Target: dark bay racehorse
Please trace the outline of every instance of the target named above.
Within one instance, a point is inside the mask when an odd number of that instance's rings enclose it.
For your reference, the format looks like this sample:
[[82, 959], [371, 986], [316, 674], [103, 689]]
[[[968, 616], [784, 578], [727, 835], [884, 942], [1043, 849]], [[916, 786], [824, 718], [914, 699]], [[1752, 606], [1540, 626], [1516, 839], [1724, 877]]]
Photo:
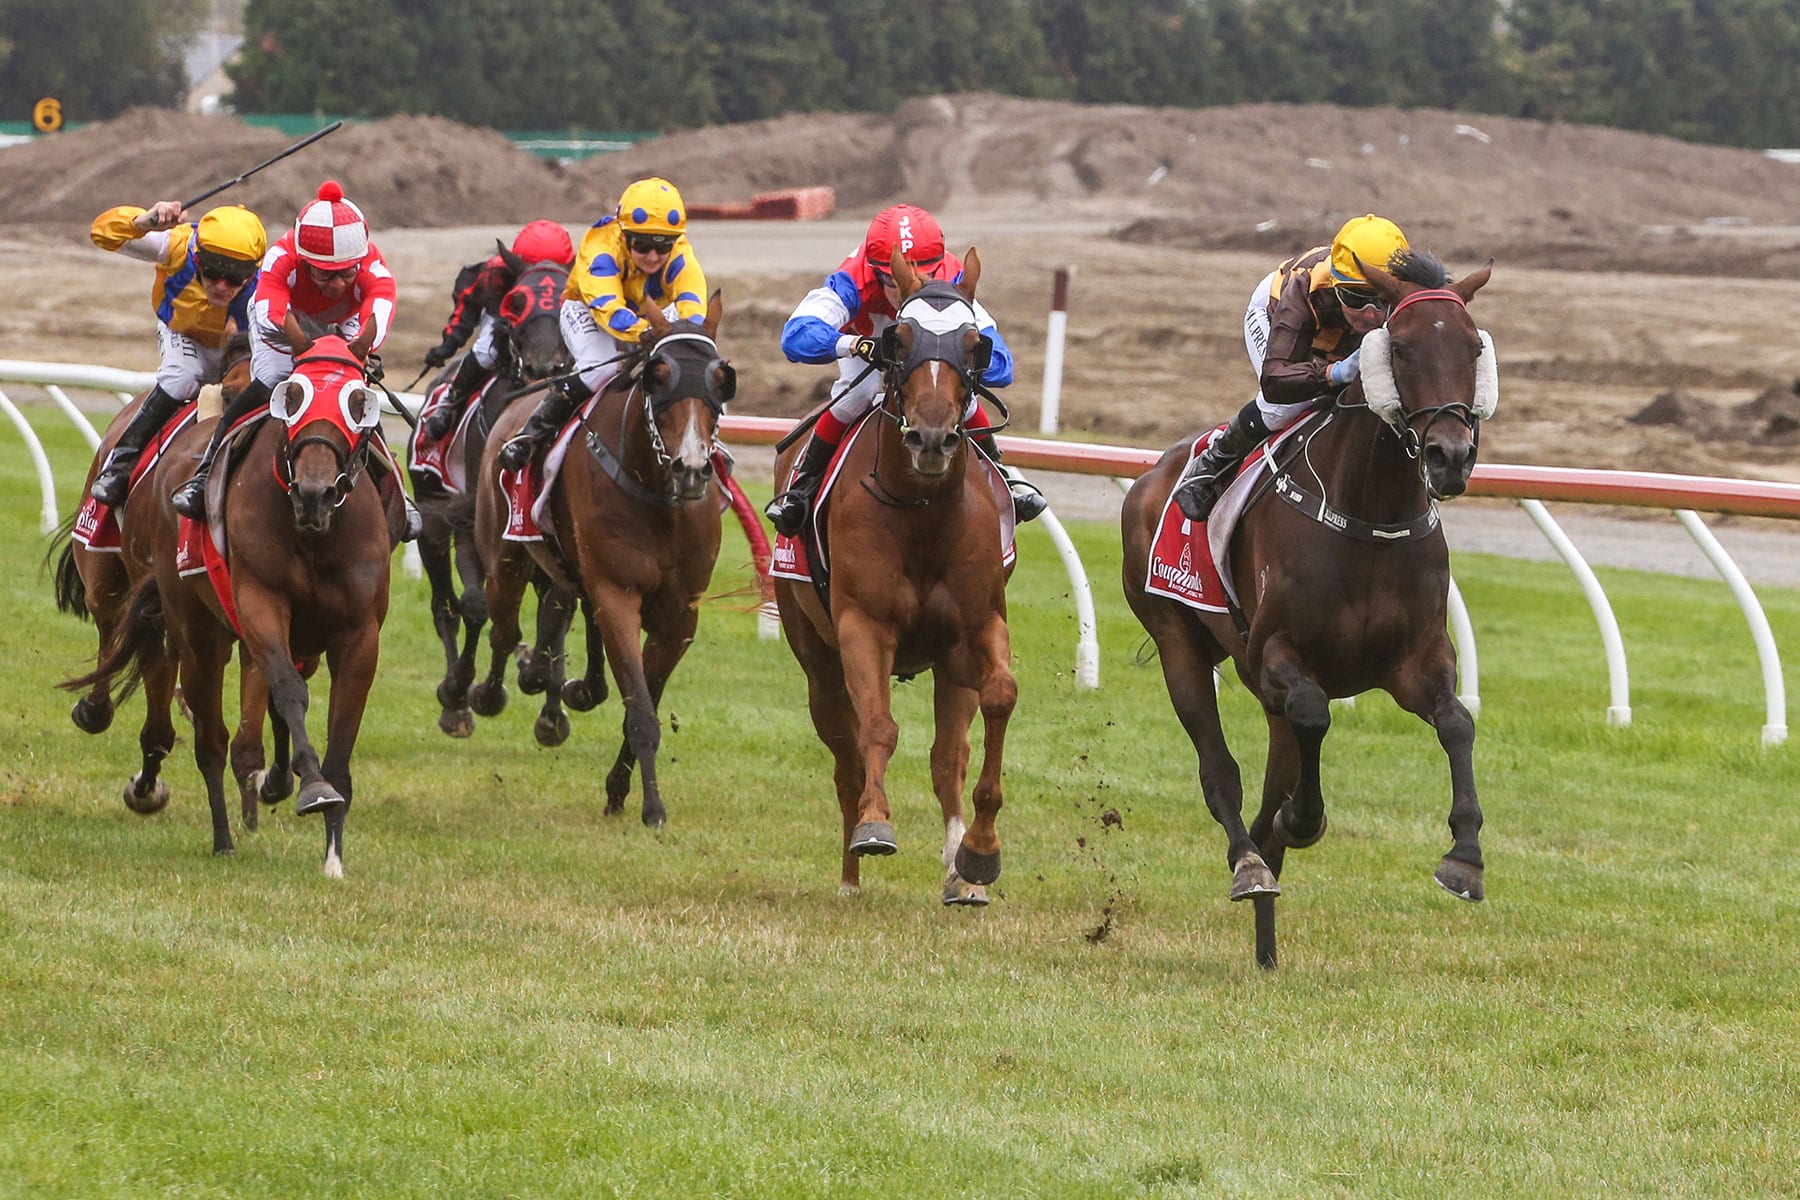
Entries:
[[[414, 472], [415, 491], [424, 526], [418, 541], [423, 566], [431, 587], [431, 614], [445, 652], [446, 670], [437, 693], [442, 710], [438, 726], [450, 736], [467, 737], [474, 731], [468, 693], [474, 678], [478, 639], [488, 617], [483, 589], [485, 573], [474, 538], [475, 499], [473, 486], [463, 493], [451, 492], [431, 475]], [[493, 382], [484, 390], [462, 446], [464, 478], [474, 481], [493, 424], [525, 386], [567, 371], [573, 363], [560, 332], [559, 311], [569, 268], [557, 262], [526, 263], [502, 243], [497, 248], [514, 272], [517, 281], [501, 300], [496, 324], [498, 355]], [[573, 598], [549, 588], [547, 577], [538, 579], [538, 641], [528, 662], [521, 666], [521, 687], [528, 693], [545, 692], [545, 710], [539, 721], [539, 740], [554, 746], [568, 736], [567, 718], [561, 714], [563, 639], [572, 614]], [[452, 361], [433, 384], [453, 379], [458, 364]]]
[[[268, 708], [293, 739], [293, 771], [301, 780], [296, 812], [326, 814], [325, 874], [341, 877], [344, 821], [353, 794], [349, 762], [379, 655], [379, 632], [388, 602], [389, 561], [400, 523], [397, 495], [385, 504], [367, 470], [379, 434], [380, 396], [365, 382], [363, 368], [340, 336], [320, 337], [298, 357], [294, 375], [276, 390], [271, 404], [281, 420], [264, 420], [251, 431], [241, 467], [228, 478], [216, 472], [207, 510], [225, 520], [232, 596], [248, 662], [244, 716], [259, 721], [257, 677], [266, 682]], [[222, 791], [228, 735], [222, 712], [223, 672], [237, 639], [220, 599], [204, 574], [182, 577], [177, 570], [178, 519], [167, 498], [190, 475], [211, 428], [203, 422], [180, 435], [127, 507], [127, 565], [134, 582], [115, 638], [96, 670], [68, 686], [133, 679], [175, 665], [194, 720], [195, 756], [207, 788], [217, 855], [234, 849]], [[327, 751], [322, 760], [305, 729], [307, 686], [303, 673], [323, 655], [331, 672]]]
[[[830, 556], [829, 612], [811, 585], [778, 578], [775, 593], [786, 638], [807, 676], [810, 712], [818, 735], [833, 755], [843, 839], [840, 895], [860, 889], [860, 857], [897, 852], [884, 775], [900, 734], [891, 712], [890, 678], [933, 671], [936, 719], [930, 771], [944, 822], [945, 904], [984, 905], [1002, 864], [996, 818], [1002, 803], [1001, 769], [1005, 732], [1016, 701], [1007, 622], [1000, 510], [961, 421], [988, 350], [971, 307], [982, 268], [972, 248], [959, 284], [924, 281], [896, 250], [890, 264], [903, 299], [883, 355], [884, 399], [843, 459], [833, 497], [824, 513]], [[978, 708], [985, 722], [984, 758], [973, 794], [976, 821], [965, 828], [963, 798], [970, 751], [967, 732]], [[797, 444], [776, 463], [777, 490], [799, 448]]]
[[[114, 640], [132, 584], [125, 548], [114, 552], [96, 551], [75, 540], [66, 528], [51, 551], [55, 558], [55, 591], [59, 610], [96, 622], [100, 655]], [[247, 828], [256, 828], [259, 802], [274, 803], [292, 793], [286, 729], [275, 722], [276, 758], [272, 769], [264, 770], [262, 732], [267, 687], [251, 666], [241, 675], [240, 726], [231, 748], [232, 765], [241, 790], [242, 814]], [[123, 802], [136, 813], [148, 814], [160, 811], [168, 802], [169, 788], [159, 771], [175, 740], [172, 712], [175, 690], [175, 663], [158, 647], [149, 648], [141, 674], [145, 692], [146, 717], [140, 733], [141, 767], [125, 785]], [[100, 734], [111, 725], [116, 707], [109, 680], [100, 680], [74, 704], [70, 719], [84, 732]], [[248, 339], [240, 333], [228, 346], [222, 388], [232, 396], [249, 381]], [[141, 395], [124, 407], [104, 432], [88, 473], [88, 487], [143, 399]], [[114, 515], [125, 532], [130, 503]], [[148, 513], [150, 501], [139, 501], [135, 511]]]
[[[1446, 629], [1449, 556], [1433, 505], [1464, 492], [1475, 463], [1480, 419], [1490, 415], [1499, 390], [1492, 346], [1465, 309], [1489, 277], [1492, 264], [1452, 284], [1437, 259], [1414, 251], [1389, 272], [1364, 264], [1366, 275], [1392, 309], [1387, 325], [1364, 339], [1361, 380], [1347, 388], [1321, 422], [1283, 447], [1281, 480], [1252, 501], [1235, 536], [1228, 558], [1248, 632], [1227, 615], [1202, 612], [1145, 591], [1149, 554], [1160, 516], [1188, 458], [1189, 440], [1173, 448], [1130, 489], [1122, 513], [1125, 597], [1157, 644], [1172, 703], [1198, 754], [1200, 779], [1208, 808], [1227, 834], [1232, 900], [1257, 900], [1259, 963], [1274, 967], [1273, 901], [1286, 849], [1310, 847], [1325, 833], [1326, 818], [1320, 786], [1320, 749], [1330, 723], [1329, 699], [1380, 688], [1435, 728], [1450, 764], [1452, 847], [1435, 870], [1436, 882], [1464, 900], [1484, 898], [1480, 823], [1472, 759], [1474, 722], [1456, 695], [1456, 657]], [[1228, 656], [1266, 713], [1270, 737], [1261, 811], [1246, 831], [1239, 771], [1223, 737], [1211, 672]]]
[[600, 394], [554, 483], [548, 508], [555, 529], [556, 545], [504, 541], [507, 507], [498, 479], [497, 451], [529, 416], [522, 404], [503, 414], [490, 439], [477, 484], [477, 536], [486, 564], [491, 656], [489, 675], [470, 692], [477, 714], [503, 708], [505, 661], [519, 641], [519, 599], [534, 570], [544, 570], [580, 599], [603, 643], [625, 709], [623, 743], [606, 781], [607, 814], [620, 813], [637, 763], [643, 766], [643, 823], [660, 826], [667, 818], [658, 787], [655, 756], [661, 740], [658, 709], [667, 680], [692, 641], [698, 622], [698, 603], [709, 584], [720, 546], [722, 495], [714, 476], [712, 454], [718, 420], [735, 391], [735, 370], [719, 354], [715, 339], [724, 308], [715, 291], [704, 324], [672, 323], [654, 309], [644, 314], [651, 327], [633, 363]]

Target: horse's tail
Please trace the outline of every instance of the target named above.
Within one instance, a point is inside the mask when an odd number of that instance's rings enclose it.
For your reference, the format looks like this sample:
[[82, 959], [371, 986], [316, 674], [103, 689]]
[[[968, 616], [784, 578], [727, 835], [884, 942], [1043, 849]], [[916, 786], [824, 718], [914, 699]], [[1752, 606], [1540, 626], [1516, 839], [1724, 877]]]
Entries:
[[94, 670], [57, 685], [68, 691], [85, 691], [99, 685], [113, 690], [115, 702], [122, 703], [141, 683], [147, 661], [165, 653], [166, 623], [159, 589], [154, 575], [148, 575], [129, 592], [120, 621]]
[[82, 620], [90, 620], [92, 615], [86, 603], [85, 588], [75, 560], [75, 545], [72, 534], [77, 510], [54, 531], [44, 559], [44, 566], [51, 571], [56, 605], [60, 612], [73, 615]]

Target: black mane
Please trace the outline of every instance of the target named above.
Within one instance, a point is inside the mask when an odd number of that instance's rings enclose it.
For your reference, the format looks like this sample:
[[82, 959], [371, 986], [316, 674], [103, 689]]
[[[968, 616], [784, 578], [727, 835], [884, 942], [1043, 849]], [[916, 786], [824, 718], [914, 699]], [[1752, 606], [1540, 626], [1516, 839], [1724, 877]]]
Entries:
[[1398, 251], [1389, 262], [1387, 271], [1397, 279], [1430, 288], [1443, 288], [1448, 281], [1447, 271], [1440, 259], [1429, 252], [1409, 248]]

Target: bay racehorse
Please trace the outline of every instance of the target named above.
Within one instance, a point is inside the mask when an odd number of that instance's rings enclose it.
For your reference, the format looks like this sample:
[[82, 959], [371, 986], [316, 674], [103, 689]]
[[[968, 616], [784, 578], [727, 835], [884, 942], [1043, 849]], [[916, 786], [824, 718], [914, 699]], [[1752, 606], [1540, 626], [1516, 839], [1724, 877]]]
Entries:
[[[862, 432], [843, 453], [834, 491], [821, 516], [830, 553], [829, 608], [811, 584], [778, 578], [776, 596], [787, 641], [807, 676], [810, 712], [817, 734], [834, 757], [834, 780], [842, 818], [841, 895], [859, 891], [861, 857], [897, 853], [885, 775], [900, 733], [891, 711], [890, 678], [933, 672], [936, 729], [930, 758], [932, 782], [944, 821], [945, 904], [984, 905], [1002, 864], [996, 817], [1002, 803], [1001, 771], [1005, 732], [1017, 698], [1007, 625], [1001, 515], [996, 497], [962, 424], [989, 351], [971, 308], [982, 267], [972, 248], [958, 284], [925, 281], [896, 250], [890, 264], [903, 301], [880, 352], [885, 394]], [[975, 821], [965, 827], [963, 798], [970, 753], [968, 731], [978, 708], [985, 722], [984, 757], [973, 793]], [[799, 449], [796, 445], [776, 461], [777, 491]]]
[[[471, 484], [462, 491], [452, 490], [433, 474], [414, 469], [413, 478], [423, 525], [418, 542], [423, 567], [431, 588], [430, 612], [445, 653], [445, 674], [437, 689], [441, 730], [454, 737], [470, 736], [475, 722], [468, 702], [480, 634], [486, 624], [485, 571], [474, 537], [475, 500], [473, 483], [490, 433], [498, 417], [527, 386], [567, 371], [573, 363], [562, 337], [558, 316], [569, 267], [554, 261], [527, 263], [503, 244], [496, 245], [517, 280], [501, 299], [495, 324], [497, 357], [493, 380], [482, 390], [462, 440], [451, 445], [461, 451], [461, 476]], [[537, 727], [538, 739], [546, 745], [558, 745], [568, 734], [567, 718], [561, 713], [563, 642], [572, 614], [573, 598], [551, 588], [545, 575], [535, 579], [539, 602], [536, 644], [520, 670], [522, 691], [546, 694]], [[590, 708], [605, 697], [603, 677], [598, 696], [584, 706], [586, 691], [573, 689], [574, 706]], [[433, 382], [447, 384], [455, 375], [459, 363], [452, 361]], [[598, 641], [590, 644], [590, 657], [599, 653]], [[590, 663], [589, 675], [597, 675], [598, 665]]]
[[[1449, 559], [1435, 504], [1464, 492], [1476, 460], [1480, 420], [1491, 414], [1499, 392], [1493, 346], [1465, 308], [1489, 277], [1491, 264], [1453, 284], [1436, 258], [1413, 251], [1389, 272], [1364, 264], [1366, 276], [1392, 310], [1386, 325], [1363, 340], [1360, 379], [1278, 449], [1274, 483], [1252, 497], [1231, 544], [1228, 561], [1243, 619], [1195, 609], [1145, 590], [1152, 542], [1189, 455], [1189, 441], [1172, 448], [1131, 489], [1123, 505], [1123, 585], [1129, 605], [1156, 642], [1173, 706], [1198, 754], [1200, 782], [1208, 808], [1226, 833], [1232, 900], [1256, 900], [1258, 961], [1275, 966], [1273, 903], [1286, 850], [1311, 846], [1325, 834], [1326, 817], [1320, 782], [1320, 749], [1330, 725], [1329, 700], [1379, 688], [1433, 727], [1449, 760], [1452, 794], [1449, 821], [1453, 844], [1435, 870], [1435, 880], [1454, 895], [1472, 901], [1484, 898], [1479, 809], [1472, 759], [1474, 721], [1456, 695], [1457, 659], [1446, 629]], [[1222, 733], [1212, 669], [1228, 657], [1266, 714], [1270, 737], [1261, 809], [1248, 831], [1243, 823], [1241, 776]]]
[[477, 484], [477, 536], [487, 571], [491, 661], [488, 676], [471, 690], [471, 703], [482, 716], [503, 706], [505, 661], [520, 640], [518, 616], [522, 591], [535, 570], [545, 571], [589, 613], [589, 638], [598, 634], [624, 706], [623, 743], [606, 780], [607, 814], [621, 813], [635, 766], [643, 767], [643, 823], [658, 826], [666, 821], [654, 760], [661, 735], [658, 708], [666, 683], [694, 638], [700, 598], [708, 587], [720, 547], [723, 497], [715, 477], [713, 453], [718, 420], [735, 392], [736, 371], [719, 353], [715, 338], [724, 312], [719, 293], [712, 294], [704, 323], [671, 322], [652, 308], [643, 314], [651, 326], [631, 363], [591, 404], [552, 488], [548, 506], [555, 541], [506, 541], [507, 505], [499, 478], [498, 448], [525, 423], [527, 405], [508, 409], [491, 434]]
[[[189, 476], [211, 430], [204, 422], [181, 433], [159, 462], [154, 477], [128, 501], [126, 563], [134, 583], [114, 639], [94, 672], [70, 683], [71, 688], [148, 676], [173, 661], [193, 716], [195, 753], [211, 805], [215, 855], [234, 850], [222, 789], [228, 739], [222, 712], [223, 671], [241, 632], [246, 661], [243, 718], [261, 720], [257, 699], [265, 686], [268, 710], [293, 740], [292, 770], [301, 783], [296, 813], [324, 812], [326, 828], [325, 874], [341, 878], [345, 816], [352, 798], [350, 761], [379, 653], [379, 633], [388, 603], [389, 561], [401, 521], [397, 491], [384, 502], [368, 469], [379, 436], [380, 398], [341, 337], [321, 336], [297, 357], [293, 376], [274, 391], [270, 406], [276, 418], [251, 425], [239, 470], [215, 473], [206, 509], [224, 522], [230, 585], [222, 599], [204, 571], [183, 575], [177, 553], [181, 522], [167, 498]], [[322, 655], [331, 672], [327, 750], [322, 760], [306, 731], [307, 675]]]

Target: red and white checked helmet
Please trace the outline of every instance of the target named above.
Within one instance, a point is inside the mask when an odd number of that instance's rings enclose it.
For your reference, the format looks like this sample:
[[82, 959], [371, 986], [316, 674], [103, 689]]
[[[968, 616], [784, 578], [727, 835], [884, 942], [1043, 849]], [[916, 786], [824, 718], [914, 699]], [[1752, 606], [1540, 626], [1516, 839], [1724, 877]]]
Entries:
[[340, 269], [361, 262], [369, 249], [369, 238], [366, 220], [360, 209], [345, 198], [340, 184], [334, 180], [327, 180], [319, 186], [316, 200], [303, 207], [296, 222], [296, 249], [301, 258], [325, 270]]

